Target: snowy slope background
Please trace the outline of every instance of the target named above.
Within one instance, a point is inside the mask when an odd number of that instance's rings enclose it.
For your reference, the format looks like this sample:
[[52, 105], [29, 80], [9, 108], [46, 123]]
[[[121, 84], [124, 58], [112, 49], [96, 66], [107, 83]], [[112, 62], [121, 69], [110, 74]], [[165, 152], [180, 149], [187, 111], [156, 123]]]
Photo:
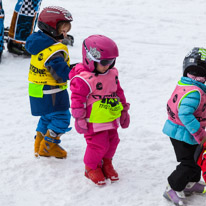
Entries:
[[[69, 47], [71, 63], [81, 62], [81, 46], [83, 39], [93, 34], [103, 34], [115, 40], [118, 45], [120, 55], [117, 60], [116, 66], [119, 70], [119, 77], [127, 99], [131, 104], [131, 125], [127, 130], [118, 129], [121, 141], [113, 161], [121, 180], [114, 184], [107, 183], [105, 187], [99, 188], [88, 181], [84, 176], [84, 165], [82, 161], [86, 145], [83, 136], [79, 135], [74, 129], [63, 136], [61, 145], [68, 151], [68, 159], [60, 160], [53, 158], [45, 158], [35, 159], [33, 155], [33, 147], [36, 125], [39, 118], [31, 116], [27, 91], [28, 82], [27, 78], [29, 67], [30, 58], [15, 57], [5, 50], [0, 68], [0, 132], [1, 136], [0, 153], [0, 205], [11, 206], [69, 206], [73, 205], [82, 206], [163, 206], [171, 205], [161, 197], [167, 183], [167, 176], [172, 172], [176, 165], [176, 159], [169, 138], [162, 133], [162, 128], [167, 117], [166, 110], [166, 103], [182, 73], [182, 61], [187, 52], [195, 46], [206, 47], [206, 0], [172, 0], [168, 1], [162, 0], [74, 0], [43, 0], [40, 10], [49, 5], [57, 5], [67, 8], [73, 15], [72, 29], [70, 33], [75, 37], [74, 47]], [[2, 0], [5, 12], [5, 26], [9, 26], [12, 16], [16, 0]], [[195, 195], [188, 198], [189, 205], [206, 205], [206, 196]], [[74, 122], [72, 118], [72, 127]]]

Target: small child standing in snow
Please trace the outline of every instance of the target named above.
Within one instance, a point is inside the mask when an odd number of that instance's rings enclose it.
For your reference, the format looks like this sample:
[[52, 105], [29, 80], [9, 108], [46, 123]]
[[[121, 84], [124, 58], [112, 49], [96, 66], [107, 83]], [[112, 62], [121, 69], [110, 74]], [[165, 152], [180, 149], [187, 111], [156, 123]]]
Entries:
[[61, 43], [71, 28], [72, 17], [69, 11], [61, 7], [47, 7], [39, 14], [38, 25], [41, 31], [34, 33], [27, 38], [25, 48], [31, 55], [31, 59], [29, 75], [29, 91], [31, 111], [33, 116], [41, 116], [36, 129], [37, 132], [34, 147], [35, 156], [44, 156], [48, 157], [53, 156], [57, 158], [66, 158], [67, 153], [63, 148], [59, 146], [61, 135], [70, 130], [69, 126], [71, 116], [69, 110], [69, 98], [67, 88], [68, 75], [70, 71], [69, 55], [67, 46]]
[[175, 152], [177, 160], [180, 163], [168, 178], [168, 185], [164, 194], [164, 197], [177, 205], [184, 205], [184, 201], [185, 195], [191, 194], [193, 192], [202, 193], [206, 193], [206, 185], [200, 181], [201, 177], [201, 168], [196, 163], [194, 159], [194, 155], [198, 145], [205, 140], [206, 136], [205, 125], [206, 127], [206, 85], [204, 84], [206, 80], [206, 49], [200, 48], [193, 48], [191, 52], [184, 58], [183, 67], [183, 76], [178, 83], [167, 104], [168, 119], [165, 124], [162, 132], [169, 136]]
[[118, 56], [118, 49], [116, 43], [108, 37], [101, 35], [92, 35], [85, 39], [82, 46], [83, 63], [77, 64], [70, 72], [69, 76], [71, 80], [70, 84], [71, 94], [71, 102], [72, 114], [75, 119], [75, 127], [78, 133], [84, 134], [87, 146], [84, 158], [85, 168], [85, 176], [98, 185], [105, 185], [105, 178], [109, 178], [113, 182], [119, 180], [118, 173], [113, 169], [112, 160], [119, 142], [119, 139], [117, 129], [120, 121], [121, 128], [126, 128], [129, 126], [130, 118], [128, 112], [130, 104], [126, 102], [123, 89], [121, 87], [118, 78], [118, 70], [114, 67], [116, 59]]

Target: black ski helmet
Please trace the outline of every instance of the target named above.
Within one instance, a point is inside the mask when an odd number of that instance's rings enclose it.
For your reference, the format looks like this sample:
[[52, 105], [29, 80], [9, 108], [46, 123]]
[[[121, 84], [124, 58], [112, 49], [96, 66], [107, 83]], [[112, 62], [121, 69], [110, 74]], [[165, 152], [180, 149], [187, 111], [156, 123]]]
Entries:
[[183, 76], [187, 77], [187, 73], [191, 74], [195, 76], [197, 76], [206, 77], [206, 49], [197, 47], [194, 47], [185, 57], [183, 63]]

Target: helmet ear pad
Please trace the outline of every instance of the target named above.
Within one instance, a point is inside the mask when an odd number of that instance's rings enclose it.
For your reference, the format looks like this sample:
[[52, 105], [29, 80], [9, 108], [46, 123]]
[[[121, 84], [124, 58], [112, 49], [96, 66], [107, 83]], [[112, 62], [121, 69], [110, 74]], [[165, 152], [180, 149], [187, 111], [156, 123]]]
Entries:
[[187, 73], [191, 74], [195, 76], [204, 77], [206, 77], [206, 68], [202, 66], [190, 65], [192, 66], [188, 66], [185, 70], [183, 76], [186, 77], [187, 77]]

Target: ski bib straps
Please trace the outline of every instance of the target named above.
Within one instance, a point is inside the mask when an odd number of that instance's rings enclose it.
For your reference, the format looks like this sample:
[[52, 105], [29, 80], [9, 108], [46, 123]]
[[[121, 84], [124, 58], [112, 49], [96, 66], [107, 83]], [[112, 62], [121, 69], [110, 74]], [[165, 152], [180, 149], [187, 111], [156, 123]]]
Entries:
[[200, 102], [198, 107], [194, 113], [194, 115], [199, 122], [200, 122], [201, 126], [205, 127], [206, 125], [206, 95], [203, 91], [203, 90], [198, 87], [197, 86], [184, 84], [179, 81], [171, 97], [168, 101], [167, 105], [168, 119], [173, 122], [180, 125], [184, 126], [180, 120], [178, 116], [178, 110], [182, 100], [189, 94], [193, 92], [197, 92], [197, 90], [200, 94]]
[[66, 45], [64, 45], [61, 43], [57, 43], [43, 50], [36, 55], [32, 55], [31, 58], [30, 68], [29, 72], [29, 76], [28, 80], [31, 82], [36, 84], [47, 85], [55, 86], [60, 85], [66, 85], [67, 83], [68, 82], [59, 83], [55, 80], [45, 66], [45, 64], [50, 57], [56, 53], [62, 51], [64, 54], [64, 58], [68, 65], [69, 66], [70, 66], [69, 61], [68, 49]]

